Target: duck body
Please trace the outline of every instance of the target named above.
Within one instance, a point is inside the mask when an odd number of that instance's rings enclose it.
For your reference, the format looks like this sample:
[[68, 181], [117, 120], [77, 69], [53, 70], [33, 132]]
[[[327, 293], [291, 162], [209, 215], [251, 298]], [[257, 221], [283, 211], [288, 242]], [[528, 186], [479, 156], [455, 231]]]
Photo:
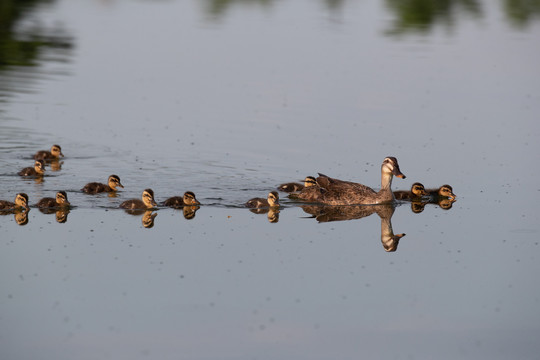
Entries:
[[28, 210], [29, 209], [28, 202], [28, 198], [27, 194], [23, 193], [18, 193], [15, 198], [14, 202], [12, 202], [4, 200], [0, 200], [0, 210], [15, 210], [24, 209]]
[[145, 189], [142, 194], [142, 199], [133, 199], [125, 201], [121, 203], [120, 208], [133, 210], [136, 209], [149, 209], [153, 208], [157, 206], [157, 204], [154, 199], [154, 194], [153, 190], [149, 189]]
[[190, 191], [184, 193], [183, 197], [177, 196], [172, 197], [166, 200], [162, 205], [174, 208], [182, 208], [187, 205], [187, 206], [191, 206], [200, 205], [200, 203], [196, 198], [194, 193]]
[[44, 150], [39, 151], [34, 155], [34, 159], [37, 160], [43, 160], [47, 161], [56, 160], [64, 156], [59, 145], [56, 144], [52, 146], [50, 151]]
[[267, 199], [261, 198], [253, 198], [246, 202], [245, 206], [249, 208], [258, 208], [273, 207], [277, 207], [279, 206], [278, 199], [279, 201], [279, 196], [277, 192], [275, 191], [271, 191], [268, 196]]
[[282, 184], [276, 188], [280, 191], [290, 193], [302, 191], [305, 188], [312, 186], [317, 185], [316, 179], [311, 176], [307, 176], [309, 177], [306, 177], [303, 184], [298, 183], [294, 182]]
[[369, 205], [387, 203], [392, 203], [395, 199], [391, 189], [391, 183], [394, 175], [401, 178], [405, 178], [405, 175], [401, 173], [396, 157], [388, 157], [384, 159], [381, 168], [381, 189], [377, 192], [371, 188], [359, 183], [335, 179], [320, 173], [316, 180], [318, 185], [324, 190], [316, 191], [300, 192], [297, 198], [301, 200], [326, 204], [331, 205]]
[[448, 199], [452, 200], [456, 200], [456, 196], [453, 192], [453, 190], [451, 186], [447, 184], [445, 184], [436, 189], [427, 189], [426, 192], [432, 201], [438, 202], [440, 200]]
[[36, 160], [34, 164], [34, 167], [30, 167], [24, 168], [22, 170], [18, 172], [18, 175], [25, 177], [31, 177], [29, 176], [36, 177], [42, 176], [45, 172], [45, 164], [43, 160]]
[[108, 179], [108, 184], [98, 183], [100, 182], [94, 182], [86, 184], [81, 190], [86, 193], [91, 194], [95, 194], [105, 192], [116, 192], [118, 187], [124, 188], [120, 181], [120, 178], [116, 175], [110, 175]]
[[402, 190], [394, 191], [394, 196], [396, 200], [420, 200], [423, 196], [427, 195], [426, 191], [424, 187], [421, 183], [417, 182], [415, 182], [411, 187], [410, 191]]
[[67, 195], [65, 191], [60, 191], [56, 193], [56, 198], [51, 198], [49, 197], [43, 198], [35, 205], [39, 208], [60, 208], [69, 207], [70, 205], [69, 201], [67, 199]]

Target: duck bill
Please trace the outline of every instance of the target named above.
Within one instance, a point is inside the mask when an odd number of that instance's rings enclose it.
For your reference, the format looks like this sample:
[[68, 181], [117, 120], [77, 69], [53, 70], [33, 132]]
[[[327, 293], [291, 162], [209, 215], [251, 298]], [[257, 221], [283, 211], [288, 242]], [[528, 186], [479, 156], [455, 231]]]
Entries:
[[118, 187], [124, 188], [124, 186], [120, 183], [118, 183]]
[[456, 195], [452, 193], [449, 197], [449, 199], [455, 201], [456, 199]]
[[153, 200], [151, 202], [152, 206], [157, 207], [158, 204]]
[[402, 174], [398, 166], [395, 166], [392, 171], [393, 175], [402, 179], [405, 179], [406, 177], [403, 173]]

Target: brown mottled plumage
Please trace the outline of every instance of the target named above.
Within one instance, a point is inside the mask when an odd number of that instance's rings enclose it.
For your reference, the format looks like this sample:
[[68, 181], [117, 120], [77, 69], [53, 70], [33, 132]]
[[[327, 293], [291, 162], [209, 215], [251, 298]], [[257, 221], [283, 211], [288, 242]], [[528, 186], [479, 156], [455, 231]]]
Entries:
[[362, 184], [331, 178], [322, 174], [317, 178], [317, 183], [323, 189], [314, 191], [309, 189], [306, 189], [298, 194], [297, 199], [313, 202], [317, 202], [332, 205], [376, 204], [393, 202], [395, 200], [391, 188], [392, 179], [394, 175], [401, 178], [405, 178], [405, 175], [401, 173], [396, 157], [388, 157], [384, 159], [381, 168], [381, 189], [377, 192], [370, 188]]
[[273, 191], [268, 194], [268, 195], [267, 199], [261, 198], [255, 198], [251, 199], [247, 202], [246, 202], [245, 206], [251, 208], [272, 207], [278, 207], [279, 205], [278, 200], [279, 202], [279, 196], [277, 192]]
[[157, 206], [157, 204], [154, 199], [154, 194], [153, 190], [149, 189], [145, 189], [142, 194], [142, 200], [137, 199], [133, 199], [125, 201], [120, 205], [121, 208], [128, 209], [148, 209], [153, 208]]
[[59, 145], [56, 144], [52, 146], [50, 151], [44, 150], [39, 151], [34, 155], [34, 159], [37, 160], [43, 160], [48, 161], [58, 159], [64, 156]]
[[303, 190], [303, 189], [308, 187], [317, 185], [316, 179], [311, 176], [309, 176], [305, 178], [304, 183], [303, 185], [299, 183], [294, 183], [296, 182], [282, 184], [276, 188], [280, 191], [289, 193], [293, 192], [297, 192]]
[[43, 160], [36, 160], [34, 163], [34, 167], [29, 167], [25, 168], [18, 172], [18, 175], [23, 176], [29, 176], [38, 177], [43, 175], [45, 171], [45, 164]]
[[65, 191], [60, 191], [56, 193], [56, 198], [43, 198], [35, 205], [39, 208], [49, 208], [66, 207], [70, 206], [70, 204], [67, 198], [67, 195]]
[[113, 192], [117, 191], [117, 187], [125, 188], [120, 182], [120, 178], [116, 175], [110, 175], [108, 179], [108, 184], [106, 184], [95, 182], [89, 183], [84, 186], [81, 190], [86, 193], [91, 194], [95, 194], [103, 192]]
[[451, 186], [446, 184], [436, 189], [430, 189], [426, 190], [427, 194], [432, 198], [432, 200], [438, 201], [440, 199], [448, 199], [455, 200], [456, 196], [453, 192], [453, 190]]
[[23, 208], [28, 210], [29, 209], [28, 202], [28, 195], [24, 193], [17, 193], [14, 202], [10, 202], [5, 200], [0, 200], [0, 210], [14, 210]]
[[196, 198], [194, 193], [190, 191], [188, 191], [184, 193], [183, 197], [178, 196], [172, 197], [166, 200], [162, 205], [174, 208], [181, 208], [185, 206], [186, 205], [192, 206], [193, 205], [200, 205], [200, 203]]
[[426, 195], [426, 192], [424, 187], [423, 184], [419, 183], [420, 182], [415, 182], [411, 187], [410, 191], [404, 190], [398, 190], [393, 192], [394, 194], [395, 199], [400, 200], [405, 200], [420, 199], [421, 197]]

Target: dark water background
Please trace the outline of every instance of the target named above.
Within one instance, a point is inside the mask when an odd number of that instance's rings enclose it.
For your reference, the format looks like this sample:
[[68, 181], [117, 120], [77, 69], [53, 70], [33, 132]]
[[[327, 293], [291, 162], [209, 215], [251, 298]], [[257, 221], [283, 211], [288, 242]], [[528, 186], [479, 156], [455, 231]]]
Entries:
[[[27, 192], [31, 203], [65, 189], [74, 207], [61, 224], [55, 215], [30, 210], [27, 225], [18, 226], [13, 215], [0, 216], [0, 358], [5, 359], [330, 359], [536, 359], [540, 350], [540, 289], [535, 278], [540, 269], [538, 160], [540, 137], [540, 6], [534, 1], [61, 1], [2, 1], [0, 13], [0, 198], [12, 201], [16, 192]], [[395, 233], [406, 233], [395, 252], [386, 252], [381, 241], [381, 220], [377, 214], [357, 220], [320, 223], [291, 201], [283, 198], [278, 223], [240, 207], [249, 197], [264, 196], [279, 184], [319, 172], [379, 187], [381, 161], [388, 155], [396, 156], [407, 179], [394, 179], [393, 188], [407, 189], [417, 180], [429, 187], [450, 183], [459, 199], [449, 211], [432, 204], [416, 215], [407, 203], [397, 205], [391, 221]], [[179, 210], [159, 209], [152, 228], [144, 228], [142, 218], [115, 209], [125, 199], [136, 197], [150, 186], [159, 201], [191, 189], [203, 204], [190, 221]], [[42, 183], [19, 178], [15, 172], [31, 164], [32, 153], [60, 143], [66, 156], [59, 171], [49, 171]], [[102, 181], [115, 172], [126, 187], [117, 197], [84, 195], [78, 191], [88, 181]]]

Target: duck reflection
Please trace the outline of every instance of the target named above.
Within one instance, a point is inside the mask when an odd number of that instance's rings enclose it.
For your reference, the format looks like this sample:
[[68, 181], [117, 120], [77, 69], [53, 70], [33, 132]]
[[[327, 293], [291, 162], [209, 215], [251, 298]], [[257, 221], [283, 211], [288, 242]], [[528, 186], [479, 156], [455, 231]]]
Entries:
[[22, 226], [27, 224], [28, 222], [28, 215], [29, 209], [22, 209], [18, 208], [16, 209], [4, 209], [0, 210], [0, 216], [4, 216], [13, 214], [14, 216], [15, 221], [17, 224]]
[[39, 208], [39, 211], [44, 214], [55, 214], [56, 221], [59, 223], [66, 223], [68, 218], [68, 214], [70, 213], [70, 209], [67, 207], [50, 207], [48, 208]]
[[385, 204], [383, 205], [364, 205], [342, 206], [314, 205], [307, 205], [301, 206], [306, 213], [310, 214], [319, 222], [326, 222], [359, 219], [369, 216], [376, 212], [381, 220], [381, 241], [384, 249], [388, 252], [392, 252], [396, 251], [400, 240], [406, 234], [394, 234], [393, 231], [391, 221], [395, 208], [394, 204]]
[[255, 214], [267, 214], [268, 221], [271, 223], [277, 223], [279, 220], [279, 215], [280, 211], [279, 208], [275, 207], [272, 207], [268, 208], [256, 208], [250, 209], [251, 212]]
[[194, 218], [196, 214], [196, 213], [200, 208], [201, 207], [196, 205], [192, 206], [187, 206], [187, 205], [182, 208], [183, 212], [183, 215], [185, 219], [190, 220]]
[[154, 220], [155, 218], [158, 214], [152, 210], [138, 209], [126, 209], [125, 211], [126, 213], [134, 216], [138, 216], [142, 215], [141, 219], [142, 225], [146, 228], [152, 228], [154, 225]]

